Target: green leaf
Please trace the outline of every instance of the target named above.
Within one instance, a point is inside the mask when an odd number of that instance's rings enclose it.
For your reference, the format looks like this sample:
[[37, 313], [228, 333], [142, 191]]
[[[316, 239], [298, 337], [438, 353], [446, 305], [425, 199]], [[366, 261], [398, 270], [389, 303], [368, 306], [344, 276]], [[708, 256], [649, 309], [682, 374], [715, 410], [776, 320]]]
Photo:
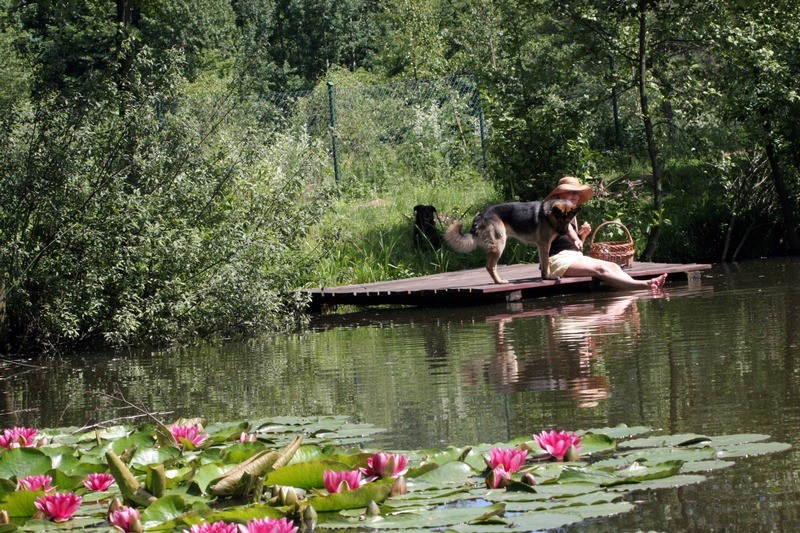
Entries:
[[247, 442], [245, 443], [237, 443], [223, 450], [221, 457], [222, 460], [227, 463], [240, 463], [261, 452], [267, 449], [266, 444], [259, 442]]
[[137, 431], [130, 435], [119, 440], [113, 442], [110, 447], [113, 452], [118, 456], [123, 454], [129, 448], [134, 445], [138, 448], [144, 448], [153, 447], [155, 440], [153, 436], [149, 432]]
[[442, 465], [451, 461], [458, 461], [468, 453], [472, 449], [468, 447], [460, 448], [451, 446], [441, 451], [430, 450], [423, 452], [427, 455], [424, 462], [433, 462]]
[[618, 477], [608, 472], [582, 467], [565, 466], [558, 479], [558, 483], [589, 483], [601, 485], [608, 484], [612, 484], [618, 481]]
[[337, 511], [347, 509], [364, 508], [372, 501], [379, 503], [386, 499], [391, 489], [392, 480], [384, 480], [364, 484], [355, 490], [344, 490], [338, 493], [330, 494], [323, 496], [317, 496], [309, 499], [309, 502], [317, 512]]
[[317, 445], [310, 445], [306, 444], [299, 448], [288, 464], [291, 465], [296, 463], [300, 463], [322, 458], [329, 454], [329, 449], [322, 448]]
[[47, 473], [53, 466], [51, 458], [44, 454], [40, 449], [23, 447], [9, 450], [0, 456], [0, 478], [20, 478], [32, 475], [39, 475]]
[[141, 514], [141, 523], [145, 529], [151, 528], [172, 520], [176, 518], [190, 509], [183, 497], [175, 495], [166, 495], [148, 506]]
[[0, 509], [6, 510], [11, 518], [30, 518], [37, 510], [34, 504], [37, 498], [44, 495], [44, 491], [35, 491], [22, 490], [8, 494], [0, 503]]
[[474, 475], [474, 471], [468, 464], [458, 461], [451, 461], [427, 473], [418, 477], [416, 481], [423, 481], [435, 485], [448, 485], [464, 483], [470, 477]]
[[581, 517], [575, 514], [571, 514], [551, 512], [538, 512], [518, 515], [505, 516], [504, 521], [507, 525], [479, 525], [463, 523], [451, 526], [449, 530], [460, 532], [479, 533], [483, 532], [538, 531], [561, 528], [568, 525], [582, 521]]
[[163, 464], [182, 456], [182, 453], [177, 447], [170, 446], [156, 448], [150, 447], [138, 448], [136, 452], [131, 460], [130, 467], [141, 469], [146, 466]]
[[645, 438], [634, 439], [621, 442], [617, 445], [620, 449], [635, 448], [660, 447], [678, 446], [682, 443], [687, 442], [701, 442], [710, 440], [709, 438], [701, 435], [693, 434], [683, 434], [681, 435], [664, 435]]
[[240, 508], [230, 509], [211, 513], [205, 516], [207, 521], [223, 521], [241, 523], [245, 523], [250, 520], [265, 518], [281, 518], [286, 515], [276, 508], [265, 504], [258, 504]]
[[324, 459], [325, 460], [310, 461], [301, 463], [291, 464], [277, 469], [269, 473], [266, 480], [266, 485], [272, 485], [291, 486], [306, 489], [323, 487], [323, 473], [327, 470], [341, 471], [346, 470], [352, 470], [351, 466], [334, 460]]
[[589, 454], [595, 454], [600, 452], [604, 452], [616, 449], [617, 442], [616, 439], [612, 438], [607, 435], [590, 433], [583, 436], [580, 444], [584, 447], [580, 451], [580, 455]]
[[614, 439], [623, 439], [632, 437], [632, 436], [650, 433], [653, 429], [643, 426], [637, 426], [629, 427], [625, 424], [621, 424], [614, 427], [596, 428], [590, 429], [585, 432], [585, 434], [598, 434], [607, 436]]
[[209, 464], [198, 468], [194, 476], [193, 481], [195, 482], [202, 493], [206, 493], [208, 485], [214, 480], [223, 476], [226, 471], [226, 469], [216, 464]]
[[638, 463], [633, 463], [626, 468], [615, 472], [615, 476], [622, 478], [616, 483], [632, 483], [669, 477], [678, 473], [683, 465], [683, 461], [669, 461], [658, 464], [645, 466]]
[[681, 469], [681, 473], [696, 473], [717, 470], [727, 468], [736, 464], [732, 461], [710, 460], [708, 461], [700, 461], [685, 463]]
[[717, 458], [724, 458], [747, 457], [775, 453], [786, 451], [792, 448], [791, 444], [775, 442], [769, 442], [763, 443], [759, 442], [757, 443], [748, 443], [735, 446], [731, 446], [724, 450], [720, 450], [717, 454]]
[[701, 475], [686, 475], [681, 474], [661, 479], [649, 480], [633, 484], [624, 484], [613, 486], [609, 486], [607, 490], [624, 492], [637, 490], [655, 490], [669, 488], [674, 488], [702, 482], [707, 479]]

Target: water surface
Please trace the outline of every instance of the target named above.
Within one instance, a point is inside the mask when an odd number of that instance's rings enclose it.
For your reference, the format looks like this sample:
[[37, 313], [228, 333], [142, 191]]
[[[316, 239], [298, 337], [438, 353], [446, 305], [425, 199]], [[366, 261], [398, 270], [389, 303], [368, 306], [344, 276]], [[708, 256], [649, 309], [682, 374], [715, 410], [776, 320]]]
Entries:
[[529, 300], [521, 304], [437, 310], [371, 310], [345, 316], [320, 316], [309, 332], [241, 343], [229, 343], [162, 351], [143, 350], [8, 362], [0, 365], [0, 424], [4, 427], [21, 424], [38, 427], [81, 426], [117, 420], [136, 424], [150, 413], [168, 421], [184, 416], [204, 416], [213, 421], [281, 415], [345, 414], [390, 430], [376, 441], [375, 447], [407, 449], [501, 441], [551, 428], [575, 430], [621, 424], [650, 426], [662, 432], [711, 434], [764, 433], [795, 446], [790, 452], [766, 457], [741, 459], [730, 469], [712, 473], [704, 484], [679, 489], [632, 494], [641, 504], [632, 514], [580, 524], [576, 530], [793, 530], [800, 521], [800, 365], [800, 259], [770, 259], [721, 267], [705, 272], [700, 283], [668, 281], [666, 296], [606, 291]]

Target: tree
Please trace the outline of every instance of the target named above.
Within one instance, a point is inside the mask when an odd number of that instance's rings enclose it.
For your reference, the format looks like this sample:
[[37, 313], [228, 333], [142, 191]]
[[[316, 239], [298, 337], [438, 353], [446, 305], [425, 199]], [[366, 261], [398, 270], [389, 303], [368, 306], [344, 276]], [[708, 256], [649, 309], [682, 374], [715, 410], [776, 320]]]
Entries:
[[800, 160], [797, 156], [800, 139], [796, 118], [800, 100], [797, 83], [800, 73], [800, 65], [796, 52], [800, 47], [800, 9], [795, 2], [778, 0], [757, 4], [753, 2], [723, 3], [725, 17], [714, 24], [715, 46], [722, 61], [719, 70], [720, 86], [725, 87], [723, 103], [727, 116], [743, 125], [752, 143], [762, 147], [769, 163], [770, 172], [784, 222], [789, 252], [800, 254], [796, 200], [800, 175]]
[[438, 0], [397, 0], [388, 4], [384, 15], [388, 29], [386, 44], [382, 49], [380, 61], [388, 76], [410, 77], [416, 80], [431, 77], [437, 77], [445, 74], [444, 44], [441, 37], [440, 14], [440, 6]]

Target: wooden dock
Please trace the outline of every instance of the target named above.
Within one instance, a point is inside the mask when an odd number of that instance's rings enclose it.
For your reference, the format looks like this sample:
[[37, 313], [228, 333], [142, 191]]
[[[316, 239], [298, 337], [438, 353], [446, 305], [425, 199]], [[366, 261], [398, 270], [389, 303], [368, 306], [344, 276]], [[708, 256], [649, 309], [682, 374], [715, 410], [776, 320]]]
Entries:
[[[387, 305], [405, 305], [425, 307], [465, 306], [489, 303], [518, 301], [530, 297], [585, 291], [598, 287], [600, 283], [589, 277], [563, 278], [559, 280], [542, 280], [537, 263], [498, 266], [499, 275], [511, 282], [503, 285], [494, 284], [484, 268], [466, 270], [391, 281], [303, 290], [311, 296], [310, 309], [317, 312], [325, 305], [351, 305], [364, 306]], [[633, 277], [639, 279], [651, 278], [664, 273], [668, 274], [668, 282], [677, 279], [699, 279], [700, 272], [710, 268], [711, 264], [683, 264], [636, 262], [626, 271]]]

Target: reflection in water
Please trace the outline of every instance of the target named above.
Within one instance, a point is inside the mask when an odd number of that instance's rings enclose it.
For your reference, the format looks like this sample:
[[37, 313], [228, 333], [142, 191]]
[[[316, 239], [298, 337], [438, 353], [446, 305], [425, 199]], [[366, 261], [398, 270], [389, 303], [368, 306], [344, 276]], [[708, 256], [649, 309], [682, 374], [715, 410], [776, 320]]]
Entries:
[[[629, 345], [634, 344], [642, 326], [636, 300], [661, 298], [647, 293], [627, 293], [598, 302], [573, 304], [558, 307], [520, 311], [489, 316], [485, 320], [495, 326], [495, 351], [487, 362], [479, 355], [464, 364], [461, 371], [466, 383], [474, 385], [481, 374], [497, 392], [526, 391], [568, 391], [571, 399], [581, 408], [598, 407], [598, 401], [609, 397], [609, 382], [600, 362], [604, 345], [623, 342]], [[517, 350], [514, 345], [526, 342], [515, 338], [515, 331], [524, 330], [528, 319], [540, 320], [544, 325], [544, 343], [539, 350]], [[510, 328], [513, 322], [518, 329]]]
[[751, 458], [732, 469], [708, 474], [711, 480], [698, 486], [643, 495], [641, 499], [654, 502], [628, 515], [603, 520], [597, 530], [792, 530], [800, 520], [800, 333], [800, 259], [777, 259], [715, 268], [704, 275], [700, 287], [678, 281], [669, 282], [670, 299], [605, 291], [535, 299], [513, 306], [500, 305], [455, 309], [370, 310], [349, 315], [320, 316], [311, 331], [239, 343], [221, 343], [170, 350], [139, 350], [0, 363], [0, 424], [44, 427], [95, 424], [142, 414], [114, 396], [118, 392], [128, 401], [170, 421], [181, 416], [205, 416], [213, 421], [289, 415], [342, 414], [390, 430], [373, 445], [409, 449], [499, 441], [548, 429], [588, 429], [620, 424], [645, 425], [664, 432], [710, 434], [763, 433], [796, 446], [792, 451], [763, 459]]

